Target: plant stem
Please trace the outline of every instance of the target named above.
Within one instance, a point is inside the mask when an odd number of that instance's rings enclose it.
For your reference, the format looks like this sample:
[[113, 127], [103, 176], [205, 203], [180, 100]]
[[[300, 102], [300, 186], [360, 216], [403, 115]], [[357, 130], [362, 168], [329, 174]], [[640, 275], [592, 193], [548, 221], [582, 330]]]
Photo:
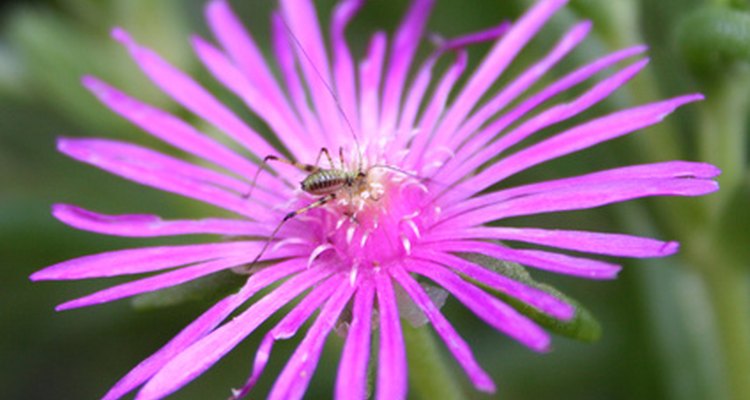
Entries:
[[700, 116], [700, 141], [701, 159], [715, 164], [723, 170], [719, 180], [722, 188], [707, 205], [709, 218], [708, 225], [694, 231], [695, 240], [691, 240], [695, 250], [687, 254], [689, 261], [699, 269], [708, 293], [725, 368], [724, 374], [731, 399], [750, 399], [750, 380], [747, 375], [750, 370], [750, 279], [748, 275], [747, 260], [741, 260], [721, 250], [722, 233], [719, 228], [719, 221], [733, 196], [746, 178], [747, 148], [747, 111], [750, 104], [750, 70], [744, 65], [737, 65], [712, 84], [707, 90], [707, 101], [702, 104]]
[[436, 399], [461, 400], [466, 398], [461, 389], [461, 385], [457, 382], [455, 373], [447, 366], [434, 337], [430, 330], [425, 327], [413, 328], [407, 322], [402, 325], [408, 355], [410, 388], [422, 399]]

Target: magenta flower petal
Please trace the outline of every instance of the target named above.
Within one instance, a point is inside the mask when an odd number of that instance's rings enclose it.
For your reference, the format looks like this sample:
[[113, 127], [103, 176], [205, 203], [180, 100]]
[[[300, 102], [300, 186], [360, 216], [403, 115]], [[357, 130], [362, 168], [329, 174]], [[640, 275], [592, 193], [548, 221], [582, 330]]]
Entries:
[[488, 205], [500, 204], [511, 199], [541, 194], [550, 191], [565, 190], [574, 187], [588, 187], [589, 185], [626, 180], [631, 181], [642, 179], [708, 179], [716, 177], [720, 172], [716, 167], [708, 164], [677, 161], [662, 163], [639, 165], [612, 169], [574, 177], [524, 185], [475, 197], [454, 205], [442, 213], [443, 218], [441, 222], [445, 227], [450, 221], [457, 222], [452, 218], [456, 215], [464, 213], [468, 210], [475, 210]]
[[[487, 141], [516, 121], [527, 108], [522, 105], [491, 123], [480, 131], [469, 145], [462, 147], [451, 164], [461, 166], [451, 171], [451, 175], [443, 177], [436, 177], [436, 179], [453, 179], [460, 174], [474, 170], [497, 155], [543, 129], [570, 118], [594, 105], [607, 97], [626, 82], [631, 79], [647, 64], [647, 60], [643, 60], [628, 67], [599, 83], [574, 100], [551, 108], [540, 114], [530, 119], [506, 134], [493, 143], [487, 145]], [[448, 164], [447, 168], [453, 166]]]
[[93, 212], [76, 206], [65, 204], [55, 204], [52, 209], [52, 214], [59, 220], [75, 228], [109, 235], [139, 237], [146, 237], [197, 234], [214, 234], [232, 236], [261, 236], [270, 234], [269, 227], [259, 223], [245, 220], [212, 218], [197, 220], [178, 220], [166, 221], [155, 215], [141, 214], [119, 215], [107, 215]]
[[298, 304], [270, 331], [266, 335], [263, 339], [257, 351], [251, 374], [246, 383], [241, 389], [236, 391], [234, 397], [238, 399], [244, 397], [253, 387], [262, 374], [269, 358], [274, 344], [277, 340], [287, 339], [293, 337], [301, 327], [310, 317], [330, 296], [339, 285], [339, 281], [331, 279], [315, 288]]
[[[459, 138], [464, 138], [465, 132], [471, 133], [475, 131], [493, 115], [509, 104], [541, 78], [547, 72], [582, 41], [590, 31], [591, 23], [581, 23], [576, 26], [566, 33], [557, 44], [547, 55], [504, 88], [501, 92], [488, 101], [462, 125], [457, 132], [445, 129], [437, 131], [433, 143], [434, 147], [447, 145], [446, 141], [453, 142]], [[456, 145], [452, 143], [449, 147]]]
[[321, 310], [319, 315], [277, 379], [267, 398], [280, 400], [291, 399], [301, 399], [304, 395], [320, 356], [327, 336], [333, 328], [341, 313], [356, 289], [356, 285], [349, 285], [345, 283], [346, 279], [340, 279], [337, 291], [332, 294]]
[[496, 182], [540, 163], [581, 150], [594, 145], [641, 129], [659, 122], [678, 107], [687, 103], [703, 99], [702, 95], [688, 95], [672, 99], [613, 113], [570, 129], [540, 143], [527, 148], [507, 157], [473, 177], [467, 180], [465, 184], [459, 186], [459, 190], [475, 193], [487, 187]]
[[246, 311], [186, 348], [164, 365], [146, 384], [137, 395], [137, 400], [159, 399], [173, 392], [192, 380], [216, 362], [276, 311], [304, 291], [329, 275], [326, 271], [319, 269], [305, 271], [291, 278], [272, 292], [255, 303]]
[[407, 392], [407, 367], [406, 352], [394, 290], [389, 276], [381, 272], [375, 274], [375, 278], [379, 312], [380, 316], [380, 339], [378, 359], [378, 368], [376, 390], [376, 400], [405, 399]]
[[278, 154], [260, 135], [245, 124], [224, 105], [187, 75], [173, 67], [151, 50], [140, 46], [134, 41], [126, 31], [118, 28], [112, 31], [112, 36], [126, 46], [134, 60], [149, 77], [163, 90], [188, 109], [211, 123], [241, 144], [249, 151], [261, 157], [266, 154]]
[[345, 39], [345, 29], [363, 5], [365, 0], [346, 0], [339, 2], [333, 12], [330, 29], [331, 39], [330, 41], [333, 53], [333, 62], [334, 80], [338, 96], [338, 100], [345, 113], [351, 120], [352, 125], [358, 126], [356, 104], [356, 86], [354, 72], [354, 61]]
[[620, 270], [620, 266], [606, 262], [535, 250], [521, 250], [513, 249], [494, 243], [463, 240], [465, 241], [443, 241], [435, 243], [434, 248], [454, 252], [472, 252], [511, 262], [517, 263], [544, 270], [571, 275], [595, 279], [613, 279]]
[[249, 186], [235, 179], [141, 147], [126, 143], [100, 139], [75, 139], [59, 138], [58, 149], [70, 157], [139, 183], [192, 198], [250, 217], [257, 215], [247, 201], [237, 194], [249, 192]]
[[294, 154], [303, 154], [305, 148], [313, 145], [303, 133], [303, 128], [293, 125], [294, 120], [290, 121], [283, 116], [274, 104], [269, 102], [265, 94], [258, 89], [253, 84], [229, 59], [226, 55], [209, 43], [197, 36], [193, 36], [191, 41], [198, 57], [206, 67], [222, 84], [233, 92], [256, 114], [262, 117], [274, 131], [294, 132], [299, 139], [292, 141], [284, 141], [283, 144]]
[[361, 131], [366, 132], [378, 131], [379, 97], [379, 89], [387, 42], [385, 34], [381, 32], [374, 34], [368, 48], [367, 54], [359, 67], [360, 95], [360, 106], [359, 113], [361, 121]]
[[474, 225], [511, 217], [552, 212], [586, 209], [648, 196], [697, 196], [707, 194], [718, 190], [718, 184], [714, 181], [701, 179], [635, 179], [628, 180], [592, 183], [582, 187], [571, 186], [563, 189], [549, 190], [535, 194], [515, 198], [461, 215], [461, 225]]
[[[267, 397], [278, 399], [303, 398], [332, 328], [346, 335], [333, 398], [362, 399], [368, 396], [369, 361], [377, 359], [374, 399], [407, 399], [407, 357], [394, 286], [397, 282], [429, 322], [477, 389], [490, 393], [496, 388], [465, 342], [420, 285], [424, 279], [446, 290], [488, 325], [536, 351], [549, 349], [551, 336], [528, 318], [528, 308], [560, 320], [571, 320], [579, 310], [561, 298], [471, 260], [473, 254], [556, 273], [594, 279], [614, 279], [621, 266], [586, 256], [661, 257], [676, 253], [678, 243], [623, 234], [505, 226], [504, 219], [592, 208], [650, 196], [697, 196], [717, 191], [718, 168], [701, 162], [673, 161], [622, 167], [587, 174], [513, 186], [506, 179], [528, 169], [658, 123], [678, 107], [703, 98], [700, 94], [685, 95], [588, 119], [580, 115], [606, 99], [646, 67], [648, 59], [635, 59], [628, 65], [614, 66], [647, 50], [641, 45], [607, 54], [553, 80], [554, 70], [590, 33], [591, 22], [576, 23], [547, 49], [528, 53], [543, 55], [513, 77], [516, 59], [566, 0], [537, 1], [520, 19], [446, 39], [424, 31], [435, 0], [412, 0], [394, 32], [377, 31], [364, 51], [351, 51], [345, 34], [365, 0], [341, 0], [333, 7], [329, 32], [324, 33], [312, 0], [283, 0], [270, 17], [271, 57], [267, 57], [225, 0], [209, 0], [205, 15], [217, 44], [193, 35], [194, 51], [209, 73], [252, 112], [277, 138], [263, 137], [198, 82], [116, 27], [112, 33], [152, 82], [187, 110], [227, 136], [215, 139], [181, 118], [140, 101], [91, 76], [81, 82], [107, 107], [179, 152], [173, 155], [114, 140], [60, 138], [58, 148], [66, 155], [132, 181], [213, 206], [236, 216], [168, 219], [146, 214], [107, 215], [64, 203], [53, 206], [53, 216], [72, 227], [108, 235], [143, 237], [201, 234], [222, 235], [213, 243], [160, 246], [111, 251], [61, 262], [30, 275], [32, 280], [66, 280], [149, 274], [61, 304], [59, 310], [103, 303], [178, 285], [225, 269], [248, 274], [246, 283], [237, 293], [222, 299], [124, 377], [103, 397], [115, 400], [140, 387], [137, 399], [159, 399], [170, 395], [203, 373], [282, 308], [296, 301], [263, 338], [246, 383], [233, 394], [235, 400], [250, 394], [264, 371], [275, 342], [292, 337], [319, 312]], [[495, 41], [476, 67], [468, 62], [474, 44]], [[417, 57], [426, 35], [434, 42], [425, 59]]]
[[538, 351], [545, 351], [549, 349], [550, 339], [549, 335], [530, 320], [520, 314], [512, 308], [484, 292], [472, 284], [465, 281], [446, 269], [432, 264], [415, 262], [408, 265], [408, 271], [425, 276], [444, 288], [453, 295], [476, 315], [491, 326], [498, 330], [503, 332], [531, 348]]
[[[244, 175], [248, 176], [254, 173], [257, 168], [251, 162], [205, 135], [197, 131], [194, 127], [172, 115], [143, 103], [128, 96], [94, 77], [88, 76], [82, 79], [82, 84], [95, 95], [108, 107], [144, 130], [167, 143], [179, 149], [220, 166], [238, 175]], [[259, 182], [260, 187], [271, 184], [278, 185], [277, 181]]]
[[[473, 154], [492, 139], [499, 132], [513, 123], [544, 102], [568, 89], [577, 85], [616, 63], [645, 51], [645, 47], [637, 46], [610, 54], [572, 72], [556, 81], [539, 92], [526, 99], [512, 110], [504, 114], [467, 141], [466, 137], [480, 127], [481, 122], [485, 121], [492, 115], [493, 109], [498, 106], [494, 102], [499, 102], [503, 96], [502, 93], [469, 118], [450, 139], [449, 146], [457, 146], [466, 140], [466, 144], [462, 144], [453, 163], [463, 160], [469, 155]], [[451, 168], [445, 168], [450, 172], [464, 172]], [[456, 165], [462, 166], [463, 162]], [[507, 89], [502, 92], [511, 90]]]
[[31, 276], [32, 280], [70, 280], [90, 278], [108, 277], [157, 271], [188, 264], [220, 258], [225, 258], [242, 255], [252, 248], [258, 248], [257, 243], [251, 242], [231, 242], [227, 243], [218, 243], [140, 248], [115, 251], [86, 256], [66, 261], [46, 268], [35, 273]]
[[448, 253], [419, 249], [414, 252], [415, 258], [432, 261], [462, 274], [494, 289], [518, 299], [550, 315], [563, 320], [570, 319], [576, 312], [572, 306], [545, 292], [525, 285], [500, 274], [494, 272], [474, 263]]
[[392, 57], [385, 71], [385, 79], [382, 100], [382, 116], [380, 126], [383, 130], [395, 127], [403, 96], [403, 89], [409, 69], [425, 28], [428, 19], [436, 0], [412, 0], [405, 16], [394, 34], [390, 53]]
[[109, 302], [136, 295], [174, 286], [223, 270], [241, 265], [252, 260], [252, 255], [244, 258], [219, 259], [198, 264], [145, 278], [114, 286], [98, 292], [58, 305], [55, 310], [59, 311], [89, 306]]
[[248, 299], [260, 290], [291, 274], [302, 270], [305, 266], [304, 260], [292, 260], [275, 265], [273, 268], [266, 268], [252, 275], [240, 291], [227, 297], [216, 304], [183, 330], [163, 347], [151, 356], [140, 363], [124, 377], [104, 396], [103, 400], [112, 400], [120, 398], [149, 379], [168, 362], [192, 344], [213, 330], [228, 316]]
[[305, 128], [298, 119], [293, 109], [285, 99], [284, 92], [278, 84], [260, 50], [253, 39], [233, 12], [226, 0], [211, 0], [206, 7], [206, 15], [210, 28], [221, 45], [228, 53], [234, 63], [251, 85], [269, 101], [274, 111], [279, 114], [282, 120], [288, 123], [290, 129], [292, 129], [297, 140], [304, 138]]
[[[462, 237], [469, 239], [488, 239], [516, 241], [577, 251], [615, 256], [640, 258], [669, 256], [677, 252], [680, 245], [676, 242], [666, 242], [658, 240], [627, 235], [580, 231], [554, 230], [527, 228], [489, 227], [476, 227], [463, 230]], [[443, 237], [448, 237], [452, 234], [447, 234]], [[440, 240], [439, 236], [434, 238]]]
[[453, 103], [453, 107], [448, 110], [441, 125], [438, 130], [454, 131], [469, 113], [471, 109], [485, 92], [507, 67], [516, 55], [554, 13], [557, 10], [565, 4], [566, 0], [549, 0], [536, 3], [526, 14], [513, 24], [510, 30], [500, 39], [473, 74], [466, 85], [458, 95]]
[[372, 318], [374, 295], [374, 286], [369, 282], [360, 287], [357, 292], [352, 310], [353, 317], [348, 332], [346, 342], [343, 349], [337, 376], [335, 399], [362, 399], [367, 397], [367, 370], [370, 353], [371, 323]]
[[400, 268], [396, 267], [391, 269], [391, 275], [401, 286], [416, 304], [424, 313], [429, 320], [435, 330], [442, 339], [456, 360], [462, 367], [476, 388], [482, 391], [489, 392], [494, 392], [495, 388], [494, 383], [488, 374], [477, 363], [472, 352], [466, 343], [439, 311], [432, 301], [416, 281]]

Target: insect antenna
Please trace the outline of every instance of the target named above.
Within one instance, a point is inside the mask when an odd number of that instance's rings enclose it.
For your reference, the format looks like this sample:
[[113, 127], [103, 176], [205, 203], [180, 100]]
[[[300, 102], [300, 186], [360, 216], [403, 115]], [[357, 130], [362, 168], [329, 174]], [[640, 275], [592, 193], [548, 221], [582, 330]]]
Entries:
[[357, 167], [357, 171], [361, 173], [363, 166], [363, 157], [359, 140], [353, 125], [347, 115], [340, 102], [338, 97], [332, 87], [316, 66], [312, 59], [290, 27], [283, 16], [280, 19], [291, 39], [307, 61], [333, 100], [341, 116], [344, 120], [355, 143], [357, 150], [358, 158]]

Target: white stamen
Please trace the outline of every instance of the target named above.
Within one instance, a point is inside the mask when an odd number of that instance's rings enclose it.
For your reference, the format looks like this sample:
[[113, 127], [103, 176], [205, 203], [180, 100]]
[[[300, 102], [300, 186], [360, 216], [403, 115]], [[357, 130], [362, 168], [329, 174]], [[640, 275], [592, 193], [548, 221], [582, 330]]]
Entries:
[[350, 285], [353, 286], [355, 285], [356, 280], [358, 272], [358, 263], [355, 263], [352, 268], [350, 272], [350, 278], [349, 276]]
[[409, 239], [404, 235], [400, 235], [403, 247], [406, 252], [407, 256], [411, 254], [411, 243]]
[[407, 225], [407, 226], [411, 228], [412, 232], [415, 234], [416, 238], [421, 238], [421, 233], [418, 227], [415, 222], [411, 219], [404, 221]]
[[369, 230], [368, 230], [364, 232], [360, 240], [360, 247], [363, 249], [366, 243], [369, 238], [370, 232]]
[[347, 229], [346, 236], [346, 241], [347, 245], [351, 245], [352, 240], [355, 233], [356, 229], [354, 225], [352, 225]]
[[321, 254], [326, 251], [335, 249], [334, 248], [330, 243], [325, 243], [316, 247], [311, 253], [308, 259], [307, 264], [307, 268], [310, 268], [315, 259]]

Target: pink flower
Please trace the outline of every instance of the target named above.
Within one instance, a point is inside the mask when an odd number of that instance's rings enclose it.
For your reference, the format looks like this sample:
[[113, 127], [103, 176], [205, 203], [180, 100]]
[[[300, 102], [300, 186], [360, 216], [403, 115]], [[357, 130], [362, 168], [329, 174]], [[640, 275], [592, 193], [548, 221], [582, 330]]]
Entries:
[[[394, 34], [374, 33], [363, 60], [354, 63], [343, 33], [364, 0], [342, 0], [332, 14], [329, 43], [324, 40], [312, 2], [284, 0], [272, 20], [274, 60], [267, 60], [224, 0], [213, 0], [207, 7], [208, 22], [222, 49], [196, 36], [191, 42], [204, 65], [274, 131], [286, 152], [279, 150], [192, 79], [117, 28], [113, 33], [147, 76], [178, 103], [235, 141], [236, 147], [226, 145], [176, 117], [137, 100], [90, 76], [82, 81], [107, 106], [147, 132], [187, 154], [187, 161], [133, 144], [103, 139], [59, 139], [59, 149], [65, 154], [131, 180], [207, 203], [238, 215], [234, 218], [165, 220], [153, 215], [102, 215], [70, 205], [54, 205], [53, 215], [73, 227], [110, 235], [142, 237], [215, 233], [232, 241], [129, 249], [82, 257], [53, 265], [32, 275], [33, 280], [69, 280], [149, 273], [154, 274], [59, 305], [58, 310], [89, 306], [177, 285], [215, 272], [250, 265], [250, 274], [242, 288], [214, 305], [158, 351], [138, 365], [104, 396], [115, 400], [143, 384], [137, 399], [155, 399], [169, 395], [203, 373], [283, 306], [301, 299], [263, 339], [249, 380], [236, 396], [245, 395], [261, 374], [275, 341], [293, 336], [315, 311], [320, 311], [270, 392], [272, 400], [303, 397], [327, 336], [338, 323], [348, 324], [336, 385], [336, 399], [364, 399], [367, 395], [367, 373], [373, 329], [379, 329], [375, 398], [402, 399], [407, 395], [407, 367], [396, 290], [402, 290], [424, 315], [478, 390], [492, 392], [496, 388], [469, 348], [423, 287], [425, 278], [445, 290], [488, 324], [536, 351], [548, 350], [550, 335], [525, 316], [479, 287], [477, 283], [519, 300], [554, 318], [570, 319], [576, 310], [556, 297], [460, 256], [472, 252], [534, 268], [595, 279], [613, 279], [621, 267], [612, 263], [545, 250], [511, 248], [513, 242], [600, 255], [630, 257], [661, 257], [677, 252], [677, 243], [618, 234], [486, 225], [512, 217], [590, 208], [647, 196], [697, 196], [715, 191], [718, 169], [708, 164], [678, 161], [624, 167], [556, 180], [498, 189], [493, 186], [526, 169], [657, 123], [679, 106], [702, 98], [693, 94], [626, 109], [566, 129], [557, 126], [602, 101], [646, 66], [641, 45], [599, 58], [537, 90], [538, 81], [585, 38], [591, 27], [587, 21], [571, 27], [545, 56], [497, 91], [492, 85], [565, 0], [540, 0], [518, 21], [454, 39], [439, 39], [433, 54], [419, 64], [415, 57], [433, 1], [414, 0]], [[272, 159], [248, 197], [258, 165], [240, 153], [251, 153], [256, 160], [289, 154], [300, 163], [314, 163], [323, 146], [331, 151], [333, 167], [323, 156], [320, 166], [333, 172], [303, 171]], [[554, 97], [629, 59], [635, 59], [565, 103]], [[476, 69], [466, 75], [468, 46], [485, 40], [495, 43]], [[313, 196], [311, 186], [299, 188], [306, 175], [317, 184], [338, 184]], [[550, 126], [552, 133], [530, 144], [522, 142]], [[451, 62], [443, 73], [432, 68], [443, 57]], [[326, 200], [304, 212], [289, 214], [322, 199]], [[272, 283], [279, 286], [259, 296]], [[348, 306], [351, 317], [341, 321]], [[277, 66], [281, 80], [271, 72]]]

